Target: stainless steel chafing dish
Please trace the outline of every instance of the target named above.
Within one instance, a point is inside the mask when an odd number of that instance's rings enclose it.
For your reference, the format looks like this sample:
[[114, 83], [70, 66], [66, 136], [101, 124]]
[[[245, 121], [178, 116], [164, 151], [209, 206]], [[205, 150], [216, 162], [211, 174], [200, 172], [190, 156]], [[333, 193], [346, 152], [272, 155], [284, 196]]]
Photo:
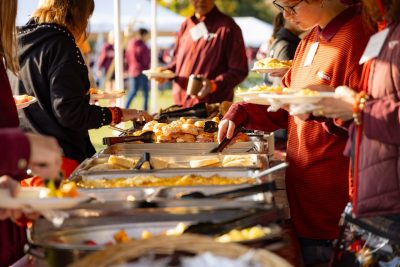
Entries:
[[[66, 266], [91, 252], [105, 248], [106, 243], [113, 239], [113, 234], [124, 228], [129, 237], [140, 238], [142, 232], [146, 230], [156, 234], [175, 227], [180, 222], [184, 222], [189, 225], [201, 222], [208, 222], [217, 223], [242, 217], [247, 218], [249, 214], [253, 214], [256, 212], [262, 216], [247, 222], [243, 226], [261, 224], [265, 225], [280, 220], [279, 210], [267, 205], [251, 202], [221, 201], [217, 203], [211, 200], [193, 201], [163, 201], [159, 203], [160, 207], [144, 208], [136, 208], [136, 202], [113, 202], [98, 204], [87, 204], [71, 212], [72, 217], [66, 221], [61, 228], [56, 228], [43, 218], [34, 222], [28, 233], [29, 248], [28, 252], [36, 257], [39, 266]], [[90, 244], [89, 240], [95, 241], [97, 245]]]
[[[154, 158], [159, 160], [163, 164], [153, 164], [155, 169], [182, 169], [180, 168], [190, 169], [190, 172], [196, 173], [198, 168], [210, 168], [208, 165], [195, 168], [191, 168], [190, 162], [195, 161], [211, 159], [219, 160], [219, 167], [228, 169], [222, 164], [227, 157], [232, 158], [231, 162], [240, 160], [241, 159], [245, 160], [245, 166], [231, 167], [228, 168], [261, 169], [268, 168], [269, 162], [268, 157], [263, 154], [237, 154], [233, 155], [225, 154], [226, 155], [218, 154], [213, 154], [211, 155], [151, 155], [150, 160], [151, 162]], [[124, 169], [116, 170], [117, 169], [95, 168], [98, 167], [105, 166], [108, 161], [109, 155], [97, 155], [93, 158], [89, 158], [83, 161], [75, 170], [71, 176], [94, 174], [104, 172], [120, 172], [124, 175], [130, 175], [135, 172], [137, 169], [123, 170]], [[133, 160], [137, 161], [143, 156], [140, 154], [124, 154], [123, 156]], [[212, 166], [216, 167], [214, 161]]]
[[[116, 155], [139, 154], [146, 152], [157, 155], [171, 155], [172, 152], [175, 155], [199, 155], [206, 154], [218, 145], [217, 143], [147, 143], [143, 144], [123, 143], [112, 145], [101, 150], [97, 155], [108, 155], [112, 154]], [[225, 154], [252, 153], [261, 153], [269, 155], [267, 156], [273, 155], [273, 150], [274, 146], [273, 141], [273, 135], [269, 135], [260, 133], [250, 137], [251, 141], [245, 142], [238, 142], [228, 146], [223, 152]]]
[[[137, 200], [158, 197], [169, 199], [174, 199], [177, 195], [194, 192], [200, 192], [207, 194], [217, 193], [230, 190], [237, 189], [249, 186], [249, 184], [236, 184], [232, 185], [215, 185], [193, 186], [172, 186], [150, 187], [143, 186], [110, 188], [80, 188], [79, 191], [93, 194], [97, 197], [107, 201], [116, 200]], [[152, 175], [165, 178], [182, 175], [187, 175], [188, 171], [184, 169], [166, 169], [162, 170], [151, 170], [138, 172], [136, 171], [114, 171], [99, 173], [85, 173], [71, 177], [70, 180], [74, 181], [78, 183], [83, 180], [110, 180], [125, 177], [131, 177], [147, 175]], [[259, 172], [259, 170], [250, 169], [232, 168], [205, 168], [196, 170], [195, 174], [206, 177], [217, 175], [231, 179], [246, 178], [254, 178]], [[260, 193], [252, 196], [251, 199], [258, 201], [272, 202], [272, 193]], [[272, 180], [269, 175], [255, 179], [257, 183], [268, 182]]]

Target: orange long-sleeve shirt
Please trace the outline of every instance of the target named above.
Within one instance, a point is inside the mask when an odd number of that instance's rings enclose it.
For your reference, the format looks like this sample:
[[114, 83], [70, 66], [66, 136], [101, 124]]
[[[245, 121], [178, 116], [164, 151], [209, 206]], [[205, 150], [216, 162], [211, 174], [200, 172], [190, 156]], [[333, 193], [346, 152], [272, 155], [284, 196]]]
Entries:
[[[347, 132], [324, 118], [312, 118], [306, 121], [301, 121], [298, 117], [288, 116], [287, 112], [282, 110], [272, 113], [268, 113], [265, 106], [243, 103], [234, 105], [225, 118], [233, 120], [236, 124], [245, 122], [245, 127], [269, 131], [287, 127], [288, 133], [287, 160], [290, 164], [286, 174], [286, 183], [292, 221], [299, 237], [314, 239], [333, 239], [338, 237], [338, 223], [340, 215], [348, 201], [348, 177], [349, 159], [342, 155], [347, 139]], [[292, 67], [283, 80], [283, 84], [287, 87], [298, 89], [305, 88], [313, 84], [325, 84], [333, 87], [347, 85], [356, 89], [360, 79], [362, 70], [358, 62], [369, 38], [370, 34], [364, 25], [356, 7], [351, 7], [344, 11], [331, 21], [322, 31], [316, 26], [301, 42], [296, 52]], [[319, 45], [311, 65], [305, 67], [304, 63], [310, 48], [318, 40]]]

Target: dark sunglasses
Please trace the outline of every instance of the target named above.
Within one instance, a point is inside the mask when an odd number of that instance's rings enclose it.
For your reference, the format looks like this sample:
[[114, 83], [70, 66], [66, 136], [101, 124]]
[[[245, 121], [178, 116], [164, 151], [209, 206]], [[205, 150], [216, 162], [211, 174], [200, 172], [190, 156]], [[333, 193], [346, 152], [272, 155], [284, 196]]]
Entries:
[[273, 2], [273, 4], [276, 8], [282, 12], [286, 11], [287, 13], [292, 14], [296, 14], [296, 9], [295, 11], [296, 6], [297, 6], [302, 2], [304, 1], [302, 0], [301, 0], [295, 4], [291, 6], [283, 6], [275, 2], [277, 1], [275, 0]]

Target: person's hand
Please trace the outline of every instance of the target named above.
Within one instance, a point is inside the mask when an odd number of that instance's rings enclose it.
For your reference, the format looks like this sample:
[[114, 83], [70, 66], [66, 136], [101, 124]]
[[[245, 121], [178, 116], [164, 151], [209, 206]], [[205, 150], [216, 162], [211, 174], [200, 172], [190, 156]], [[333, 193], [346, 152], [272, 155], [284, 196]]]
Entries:
[[210, 93], [211, 89], [211, 81], [208, 79], [203, 77], [202, 80], [202, 87], [197, 95], [198, 100], [199, 99], [203, 99]]
[[39, 176], [45, 179], [54, 179], [58, 177], [61, 168], [62, 158], [61, 148], [55, 138], [47, 136], [40, 135], [29, 133], [25, 134], [29, 140], [31, 153], [30, 154], [29, 164], [28, 166], [34, 174]]
[[350, 88], [346, 86], [338, 86], [335, 91], [335, 98], [325, 98], [318, 102], [319, 107], [313, 111], [313, 116], [322, 116], [330, 118], [337, 118], [341, 119], [345, 121], [353, 118], [353, 113], [352, 109], [355, 101], [356, 94], [357, 93]]
[[225, 119], [221, 121], [218, 126], [218, 142], [222, 142], [222, 140], [226, 137], [230, 140], [233, 136], [235, 129], [236, 126], [234, 122], [230, 120]]
[[121, 120], [122, 122], [129, 121], [145, 121], [147, 122], [153, 120], [153, 117], [146, 112], [147, 111], [132, 109], [121, 109], [122, 111], [122, 116]]
[[280, 68], [282, 69], [277, 69], [270, 72], [269, 75], [271, 77], [282, 77], [286, 74], [289, 69], [287, 68]]
[[[20, 210], [16, 209], [0, 209], [0, 220], [4, 220], [9, 218], [13, 220], [14, 221], [19, 219], [24, 215], [29, 219], [34, 219], [38, 218], [39, 214], [37, 213], [24, 213]], [[0, 177], [0, 188], [9, 190], [11, 197], [15, 197], [20, 189], [20, 184], [10, 177], [5, 175]]]

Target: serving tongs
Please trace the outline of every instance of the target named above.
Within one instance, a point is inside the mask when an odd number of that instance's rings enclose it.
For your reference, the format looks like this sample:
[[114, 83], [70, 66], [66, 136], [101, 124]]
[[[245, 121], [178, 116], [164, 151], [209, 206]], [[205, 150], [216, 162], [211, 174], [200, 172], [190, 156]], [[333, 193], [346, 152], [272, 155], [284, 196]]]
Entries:
[[243, 130], [243, 126], [242, 125], [238, 125], [235, 129], [235, 130], [233, 134], [232, 138], [230, 138], [230, 139], [225, 136], [224, 138], [218, 146], [209, 151], [209, 153], [219, 153], [223, 151], [230, 143], [235, 136], [237, 136], [237, 134]]
[[148, 162], [149, 166], [149, 167], [152, 171], [154, 168], [150, 160], [151, 158], [150, 153], [148, 152], [144, 152], [143, 154], [138, 161], [134, 168], [137, 170], [140, 170], [145, 162]]
[[[176, 196], [180, 199], [192, 199], [215, 198], [219, 198], [230, 199], [242, 197], [264, 192], [268, 192], [275, 191], [276, 187], [275, 182], [274, 181], [270, 182], [267, 182], [237, 189], [218, 193], [210, 194], [207, 195], [198, 191]], [[275, 166], [262, 171], [252, 177], [256, 179], [265, 176], [274, 172], [288, 167], [289, 166], [287, 162], [282, 163]]]
[[202, 102], [202, 103], [195, 104], [195, 105], [189, 108], [185, 108], [177, 110], [160, 113], [160, 117], [164, 116], [165, 117], [189, 117], [206, 118], [208, 117], [208, 113], [206, 105], [207, 104]]
[[119, 143], [124, 143], [129, 142], [140, 141], [146, 143], [150, 143], [154, 142], [155, 138], [154, 132], [150, 131], [142, 133], [138, 136], [129, 136], [109, 137], [104, 137], [103, 140], [103, 144], [109, 146]]

